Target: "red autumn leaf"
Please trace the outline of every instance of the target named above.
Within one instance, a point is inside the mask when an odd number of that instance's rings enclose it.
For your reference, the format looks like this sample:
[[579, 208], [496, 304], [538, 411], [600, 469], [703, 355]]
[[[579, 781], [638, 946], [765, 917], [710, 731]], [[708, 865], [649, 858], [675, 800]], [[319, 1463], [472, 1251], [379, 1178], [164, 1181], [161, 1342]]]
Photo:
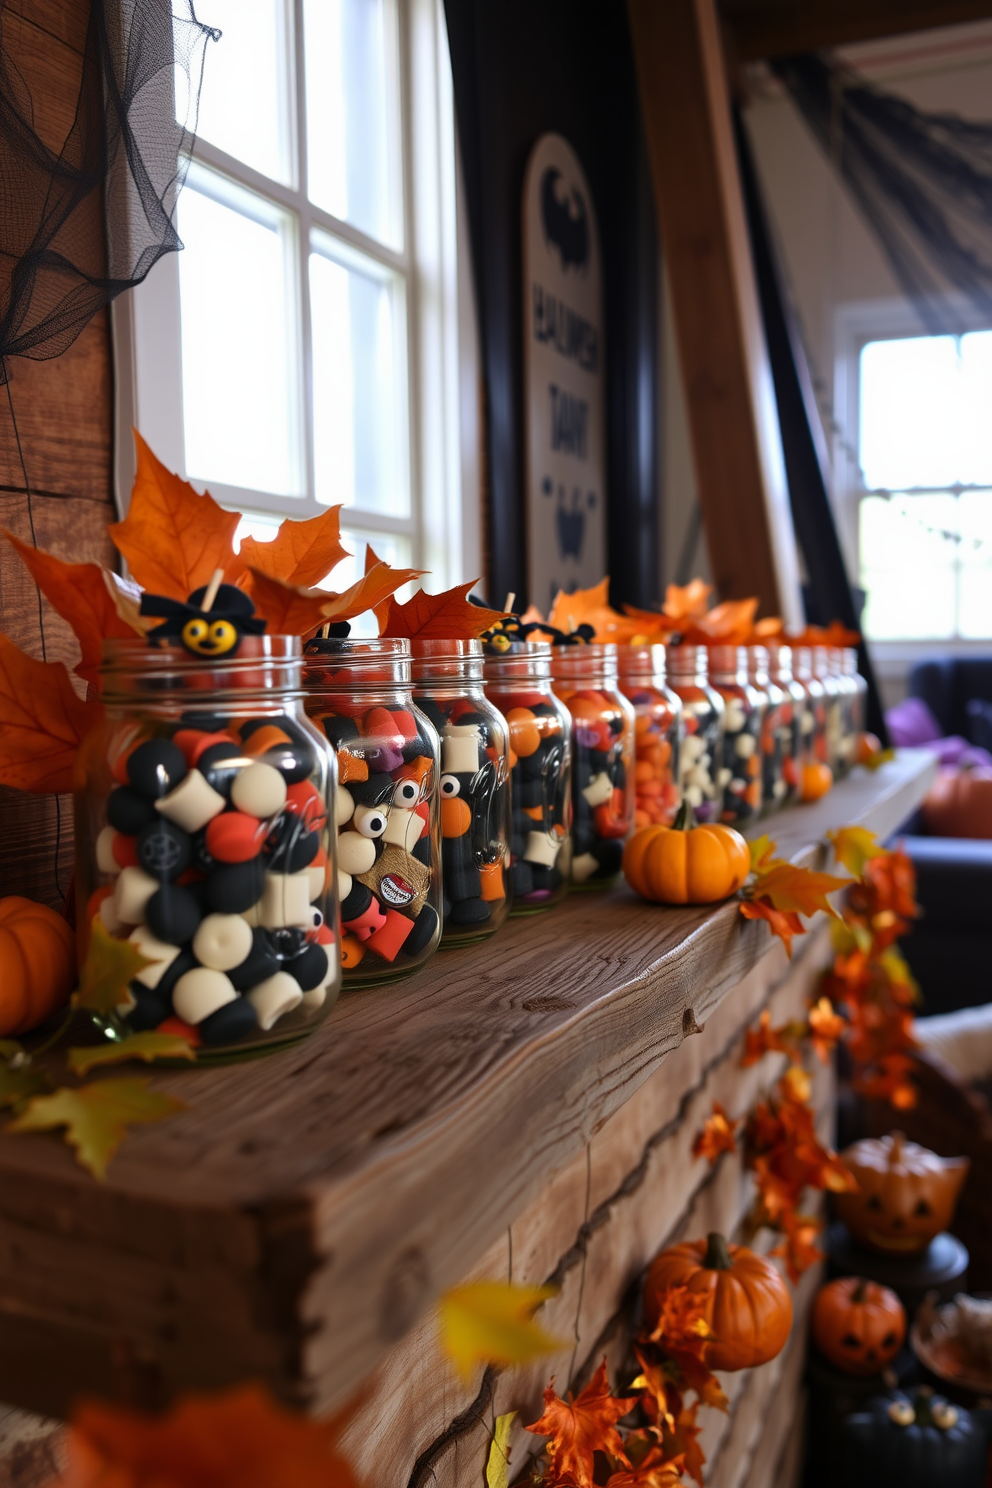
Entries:
[[6, 637], [0, 633], [0, 784], [37, 794], [71, 791], [74, 763], [79, 744], [101, 716], [100, 704], [79, 699], [64, 664], [39, 662], [27, 656]]
[[557, 1483], [567, 1474], [571, 1474], [578, 1488], [593, 1488], [594, 1454], [599, 1451], [630, 1466], [615, 1424], [635, 1406], [637, 1398], [614, 1398], [610, 1393], [604, 1359], [587, 1386], [576, 1399], [561, 1400], [553, 1388], [554, 1380], [544, 1391], [545, 1409], [540, 1419], [524, 1429], [550, 1439], [547, 1448]]
[[826, 1063], [832, 1050], [843, 1035], [847, 1026], [845, 1020], [835, 1011], [829, 998], [824, 996], [811, 1008], [808, 1017], [811, 1041], [815, 1053], [822, 1062]]
[[[380, 634], [384, 636], [423, 640], [430, 639], [476, 639], [504, 618], [504, 613], [470, 604], [467, 597], [477, 580], [434, 595], [419, 591], [403, 605], [390, 598], [384, 614], [379, 614]], [[408, 572], [402, 582], [413, 575]]]
[[251, 536], [245, 537], [241, 543], [239, 556], [245, 568], [252, 568], [289, 584], [305, 587], [320, 584], [343, 559], [350, 556], [340, 542], [340, 506], [334, 506], [317, 516], [306, 520], [287, 519], [282, 522], [273, 540], [263, 542]]
[[68, 1436], [68, 1464], [64, 1473], [50, 1488], [208, 1488], [357, 1488], [353, 1473], [336, 1448], [341, 1421], [315, 1421], [277, 1405], [263, 1388], [251, 1383], [217, 1395], [184, 1397], [166, 1415], [146, 1415], [126, 1408], [91, 1402], [76, 1408]]
[[804, 1272], [823, 1258], [823, 1254], [814, 1242], [822, 1229], [821, 1221], [805, 1216], [789, 1213], [783, 1217], [782, 1226], [784, 1238], [770, 1253], [775, 1256], [781, 1256], [784, 1260], [790, 1278], [795, 1285]]
[[682, 1459], [685, 1472], [703, 1488], [703, 1470], [706, 1460], [698, 1441], [702, 1429], [697, 1420], [699, 1405], [698, 1400], [690, 1406], [683, 1407], [676, 1416], [673, 1429], [666, 1424], [663, 1432], [662, 1445], [664, 1453], [670, 1459]]
[[736, 1152], [736, 1130], [740, 1124], [740, 1120], [731, 1120], [718, 1102], [714, 1102], [712, 1114], [705, 1121], [703, 1127], [694, 1140], [692, 1151], [694, 1158], [704, 1157], [713, 1167], [723, 1152]]
[[882, 1057], [875, 1067], [856, 1073], [852, 1083], [857, 1093], [869, 1099], [886, 1100], [897, 1110], [910, 1110], [917, 1104], [918, 1092], [909, 1075], [913, 1067], [913, 1059], [901, 1054], [891, 1054]]
[[[647, 1452], [629, 1468], [622, 1468], [607, 1478], [605, 1488], [677, 1488], [683, 1481], [683, 1469], [686, 1465], [682, 1457], [671, 1458], [665, 1448], [646, 1442]], [[632, 1444], [628, 1438], [628, 1448]]]
[[685, 1352], [701, 1358], [705, 1345], [716, 1338], [705, 1317], [707, 1296], [692, 1292], [686, 1285], [670, 1286], [660, 1300], [659, 1319], [649, 1339], [667, 1352]]
[[80, 644], [81, 658], [74, 670], [88, 682], [95, 681], [101, 657], [102, 639], [129, 638], [143, 634], [143, 628], [123, 620], [110, 585], [117, 577], [96, 563], [79, 564], [66, 562], [24, 543], [6, 530], [5, 535], [25, 564], [38, 587], [54, 608], [72, 627]]
[[740, 912], [746, 919], [766, 919], [772, 932], [782, 940], [791, 959], [793, 936], [807, 932], [797, 913], [778, 910], [767, 900], [759, 898], [750, 898], [740, 901]]
[[209, 494], [198, 495], [190, 484], [168, 470], [136, 431], [137, 470], [127, 517], [107, 529], [136, 581], [145, 591], [183, 600], [198, 587], [208, 584], [216, 568], [221, 568], [227, 581], [235, 583], [246, 565], [234, 552], [233, 541], [240, 519], [238, 514], [224, 511]]

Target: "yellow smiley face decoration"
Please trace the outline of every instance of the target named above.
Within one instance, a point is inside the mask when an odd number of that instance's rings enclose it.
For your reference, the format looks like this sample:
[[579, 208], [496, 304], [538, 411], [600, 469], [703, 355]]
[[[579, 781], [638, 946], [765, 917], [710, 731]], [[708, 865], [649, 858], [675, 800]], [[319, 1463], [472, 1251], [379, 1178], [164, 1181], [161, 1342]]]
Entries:
[[217, 586], [207, 609], [200, 608], [207, 598], [207, 586], [196, 589], [185, 602], [167, 596], [141, 595], [141, 614], [162, 617], [163, 622], [148, 632], [149, 643], [157, 645], [167, 641], [177, 642], [191, 655], [207, 660], [232, 657], [246, 636], [262, 636], [267, 623], [255, 614], [252, 600], [244, 591], [223, 582]]
[[182, 628], [180, 638], [184, 647], [193, 653], [210, 656], [220, 656], [231, 653], [238, 646], [241, 636], [233, 621], [225, 619], [212, 620], [201, 616], [186, 621]]

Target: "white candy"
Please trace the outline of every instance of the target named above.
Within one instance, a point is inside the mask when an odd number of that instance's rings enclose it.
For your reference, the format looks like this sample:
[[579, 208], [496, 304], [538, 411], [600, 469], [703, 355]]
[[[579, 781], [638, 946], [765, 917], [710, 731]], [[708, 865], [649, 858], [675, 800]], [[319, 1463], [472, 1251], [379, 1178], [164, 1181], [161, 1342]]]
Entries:
[[135, 979], [148, 988], [156, 987], [164, 974], [179, 953], [181, 948], [158, 940], [146, 925], [139, 925], [128, 936], [129, 941], [135, 945], [140, 952], [151, 960], [152, 964], [135, 974]]
[[99, 917], [104, 927], [108, 933], [116, 937], [123, 937], [128, 934], [129, 926], [119, 918], [115, 908], [115, 894], [109, 894], [101, 901], [98, 912]]
[[212, 913], [202, 920], [193, 938], [192, 947], [194, 955], [203, 966], [220, 971], [227, 971], [240, 965], [251, 952], [253, 940], [251, 927], [241, 914]]
[[185, 831], [192, 833], [200, 830], [214, 817], [224, 810], [227, 803], [223, 795], [214, 789], [199, 770], [194, 768], [190, 770], [177, 787], [154, 803], [155, 809]]
[[285, 804], [287, 792], [286, 782], [281, 773], [272, 766], [263, 762], [255, 762], [239, 772], [235, 777], [231, 791], [231, 799], [236, 808], [261, 820], [269, 818], [278, 813]]
[[739, 699], [730, 698], [726, 699], [724, 724], [726, 732], [735, 733], [744, 728], [746, 720], [746, 710]]
[[390, 808], [389, 818], [382, 838], [384, 842], [393, 844], [412, 854], [413, 847], [426, 830], [426, 824], [421, 816], [414, 811], [394, 806]]
[[303, 1011], [309, 1013], [316, 1012], [324, 1003], [326, 999], [326, 983], [309, 990], [303, 994], [300, 1005]]
[[703, 799], [703, 792], [697, 785], [688, 785], [684, 791], [684, 798], [693, 809], [697, 809], [702, 805]]
[[705, 738], [701, 735], [695, 734], [686, 736], [682, 743], [682, 755], [687, 765], [691, 764], [696, 761], [706, 752], [707, 746]]
[[523, 856], [525, 861], [548, 867], [554, 867], [563, 839], [554, 834], [536, 831], [532, 831], [528, 833], [525, 851]]
[[299, 1006], [303, 1000], [303, 994], [296, 980], [288, 972], [280, 971], [254, 987], [246, 994], [257, 1014], [260, 1027], [266, 1031], [272, 1028], [276, 1021]]
[[732, 777], [732, 772], [729, 768], [723, 767], [718, 770], [716, 778], [717, 788], [722, 789], [726, 787]]
[[114, 855], [112, 848], [113, 840], [116, 834], [113, 828], [108, 825], [103, 828], [98, 835], [95, 846], [95, 853], [97, 866], [100, 872], [106, 874], [115, 874], [120, 870], [120, 865]]
[[351, 874], [338, 868], [337, 874], [338, 896], [341, 902], [348, 898], [353, 886], [353, 879]]
[[335, 796], [335, 824], [340, 828], [349, 822], [353, 816], [355, 805], [353, 798], [346, 786], [338, 786]]
[[146, 906], [150, 898], [161, 886], [158, 880], [137, 867], [129, 866], [122, 871], [115, 886], [114, 901], [114, 911], [119, 919], [130, 925], [136, 925], [144, 922]]
[[754, 754], [756, 746], [756, 740], [751, 734], [742, 734], [737, 737], [734, 746], [735, 752], [737, 756], [744, 759], [749, 758]]
[[574, 882], [585, 882], [597, 868], [598, 864], [596, 859], [590, 852], [573, 858], [571, 869], [571, 876]]
[[250, 927], [254, 928], [261, 925], [261, 898], [255, 904], [245, 911], [241, 912], [240, 916], [246, 923]]
[[306, 869], [309, 881], [309, 898], [311, 903], [320, 897], [324, 891], [327, 871], [326, 865], [311, 865]]
[[347, 830], [339, 836], [337, 846], [337, 857], [339, 869], [354, 876], [359, 876], [370, 871], [376, 860], [375, 841], [355, 831]]
[[308, 869], [294, 874], [266, 873], [261, 903], [260, 922], [266, 929], [276, 929], [289, 926], [310, 927], [313, 919], [310, 901], [310, 882]]
[[479, 729], [474, 725], [447, 725], [442, 740], [442, 772], [451, 774], [467, 773], [474, 774], [478, 771], [480, 754], [479, 749], [480, 742]]
[[236, 998], [238, 994], [227, 976], [221, 971], [204, 967], [198, 967], [186, 973], [177, 980], [173, 993], [173, 1006], [176, 1014], [186, 1022], [194, 1026]]
[[612, 798], [613, 790], [613, 784], [607, 772], [603, 771], [592, 778], [589, 784], [580, 793], [592, 808], [608, 803]]

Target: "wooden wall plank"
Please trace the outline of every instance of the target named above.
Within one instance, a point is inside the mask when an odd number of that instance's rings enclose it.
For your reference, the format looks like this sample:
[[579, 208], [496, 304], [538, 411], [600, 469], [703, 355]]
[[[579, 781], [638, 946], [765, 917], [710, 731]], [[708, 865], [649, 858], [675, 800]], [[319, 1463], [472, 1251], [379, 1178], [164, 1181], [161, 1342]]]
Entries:
[[744, 61], [822, 49], [990, 18], [992, 10], [991, 0], [724, 0], [721, 8], [732, 40], [735, 56]]

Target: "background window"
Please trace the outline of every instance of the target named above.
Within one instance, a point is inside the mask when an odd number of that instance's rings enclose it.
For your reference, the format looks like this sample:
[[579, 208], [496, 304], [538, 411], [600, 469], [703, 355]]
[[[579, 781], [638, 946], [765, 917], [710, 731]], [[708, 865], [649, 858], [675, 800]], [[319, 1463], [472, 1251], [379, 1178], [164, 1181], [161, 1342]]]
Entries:
[[859, 501], [860, 582], [868, 594], [863, 624], [869, 638], [877, 640], [972, 640], [992, 637], [992, 330], [951, 337], [918, 337], [870, 341], [860, 354], [859, 459], [865, 490]]

